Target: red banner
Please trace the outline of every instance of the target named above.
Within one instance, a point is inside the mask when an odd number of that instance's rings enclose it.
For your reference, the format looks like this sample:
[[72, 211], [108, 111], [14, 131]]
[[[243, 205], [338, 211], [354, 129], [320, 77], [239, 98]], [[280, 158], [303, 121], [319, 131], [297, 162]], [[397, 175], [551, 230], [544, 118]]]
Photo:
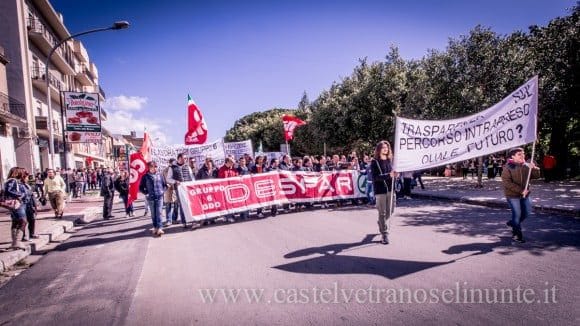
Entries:
[[142, 176], [147, 172], [147, 163], [144, 158], [142, 152], [138, 152], [130, 154], [130, 181], [128, 198], [127, 205], [129, 206], [133, 201], [137, 199], [139, 191], [139, 187]]
[[363, 183], [358, 180], [363, 176], [356, 171], [322, 172], [289, 172], [281, 171], [222, 179], [214, 179], [189, 182], [180, 184], [179, 189], [180, 198], [186, 217], [188, 221], [205, 219], [267, 206], [291, 203], [308, 203], [341, 199], [360, 198], [365, 196]]

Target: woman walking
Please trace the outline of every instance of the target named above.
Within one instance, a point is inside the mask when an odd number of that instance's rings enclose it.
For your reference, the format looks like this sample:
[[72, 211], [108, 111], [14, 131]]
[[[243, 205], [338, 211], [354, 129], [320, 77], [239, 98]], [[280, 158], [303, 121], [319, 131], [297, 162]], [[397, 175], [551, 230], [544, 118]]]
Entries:
[[24, 168], [14, 167], [9, 170], [8, 178], [3, 187], [4, 193], [7, 200], [11, 200], [13, 204], [10, 208], [11, 222], [11, 234], [12, 242], [11, 249], [19, 249], [26, 250], [26, 247], [23, 246], [20, 241], [20, 232], [24, 233], [27, 224], [26, 215], [26, 211], [27, 189], [25, 185], [26, 181], [26, 172]]
[[378, 221], [379, 231], [382, 236], [381, 243], [385, 244], [389, 244], [388, 236], [390, 229], [389, 219], [394, 209], [394, 203], [392, 203], [392, 180], [398, 175], [392, 168], [392, 164], [393, 156], [390, 144], [386, 141], [380, 141], [376, 146], [373, 160], [371, 162], [371, 167], [373, 178], [373, 185], [376, 201], [376, 205], [378, 212]]

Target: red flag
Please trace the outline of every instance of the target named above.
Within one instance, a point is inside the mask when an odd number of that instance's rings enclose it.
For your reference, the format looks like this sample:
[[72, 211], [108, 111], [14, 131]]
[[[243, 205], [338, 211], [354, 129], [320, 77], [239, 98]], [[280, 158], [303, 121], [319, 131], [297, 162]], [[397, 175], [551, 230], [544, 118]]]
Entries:
[[188, 130], [185, 135], [184, 140], [186, 145], [197, 144], [204, 144], [207, 140], [208, 132], [204, 117], [199, 109], [195, 103], [188, 94]]
[[142, 154], [145, 161], [145, 162], [149, 162], [151, 160], [150, 149], [152, 147], [152, 143], [150, 138], [148, 134], [145, 131], [144, 136], [144, 138], [143, 143], [139, 151]]
[[142, 176], [148, 171], [147, 164], [141, 152], [137, 152], [130, 155], [130, 168], [129, 191], [127, 205], [128, 207], [132, 202], [137, 199], [139, 191], [139, 187]]
[[295, 128], [306, 124], [306, 122], [294, 116], [284, 114], [282, 117], [284, 128], [285, 137], [286, 141], [294, 139], [293, 138], [293, 133]]

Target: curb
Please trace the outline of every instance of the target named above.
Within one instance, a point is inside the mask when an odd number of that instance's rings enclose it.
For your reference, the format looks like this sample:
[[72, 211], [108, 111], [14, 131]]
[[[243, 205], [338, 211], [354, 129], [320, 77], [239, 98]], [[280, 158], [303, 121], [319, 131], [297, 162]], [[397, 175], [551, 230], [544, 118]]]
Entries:
[[[495, 208], [504, 208], [508, 209], [509, 205], [503, 201], [493, 200], [489, 200], [485, 201], [481, 200], [475, 200], [468, 197], [456, 197], [440, 195], [428, 194], [412, 194], [413, 197], [419, 198], [423, 198], [435, 200], [441, 200], [458, 202], [470, 204]], [[580, 210], [572, 209], [566, 209], [554, 207], [549, 207], [538, 205], [532, 205], [532, 207], [535, 211], [539, 211], [547, 213], [556, 213], [571, 216], [576, 218], [580, 217]]]
[[8, 251], [0, 253], [0, 273], [10, 270], [12, 266], [33, 253], [37, 252], [51, 242], [55, 241], [61, 235], [72, 230], [77, 225], [82, 227], [96, 220], [99, 215], [97, 212], [103, 209], [98, 207], [90, 207], [92, 208], [87, 208], [80, 212], [81, 217], [80, 217], [73, 221], [67, 220], [60, 220], [54, 225], [38, 234], [39, 238], [37, 239], [33, 239], [26, 244], [26, 250], [18, 250]]

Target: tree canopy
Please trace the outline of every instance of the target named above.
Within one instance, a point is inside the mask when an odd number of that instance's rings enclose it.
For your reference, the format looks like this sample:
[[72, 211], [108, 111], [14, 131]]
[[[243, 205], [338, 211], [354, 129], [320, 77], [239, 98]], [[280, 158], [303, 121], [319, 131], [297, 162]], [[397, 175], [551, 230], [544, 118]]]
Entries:
[[293, 154], [322, 154], [324, 143], [329, 153], [347, 153], [354, 150], [368, 152], [380, 139], [393, 140], [395, 115], [418, 119], [449, 119], [462, 117], [483, 110], [497, 102], [533, 76], [539, 74], [539, 135], [538, 148], [540, 154], [551, 153], [557, 157], [559, 166], [571, 168], [573, 173], [577, 173], [580, 150], [580, 123], [579, 114], [580, 80], [580, 6], [576, 5], [568, 16], [555, 18], [545, 27], [531, 26], [527, 32], [517, 31], [508, 35], [500, 35], [483, 26], [476, 26], [466, 35], [450, 40], [444, 51], [432, 50], [419, 60], [404, 60], [400, 55], [397, 47], [390, 47], [383, 61], [371, 62], [362, 58], [350, 75], [334, 83], [311, 102], [305, 92], [295, 109], [274, 109], [250, 114], [238, 120], [225, 136], [227, 140], [253, 139], [254, 143], [263, 142], [265, 150], [277, 150], [284, 141], [281, 114], [291, 113], [307, 121], [307, 125], [297, 129], [292, 146]]

